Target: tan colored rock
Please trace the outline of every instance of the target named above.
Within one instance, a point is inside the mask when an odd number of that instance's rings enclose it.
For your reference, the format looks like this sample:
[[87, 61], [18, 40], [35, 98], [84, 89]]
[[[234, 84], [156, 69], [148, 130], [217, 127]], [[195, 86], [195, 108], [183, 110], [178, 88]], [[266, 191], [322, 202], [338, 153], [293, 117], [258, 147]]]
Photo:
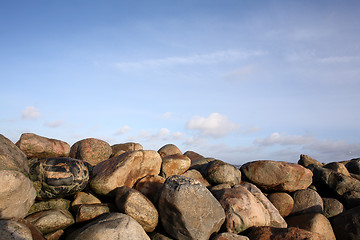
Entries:
[[307, 155], [303, 154], [301, 154], [298, 163], [299, 164], [305, 167], [306, 167], [312, 164], [320, 166], [322, 166], [324, 165], [313, 158]]
[[0, 193], [0, 219], [7, 219], [15, 217], [20, 218], [24, 218], [34, 202], [36, 197], [36, 191], [31, 181], [22, 173], [18, 171], [8, 170], [0, 170], [0, 184], [1, 188]]
[[168, 144], [166, 145], [165, 145], [158, 150], [158, 152], [162, 158], [166, 157], [167, 156], [178, 154], [182, 154], [182, 153], [178, 147], [176, 145], [172, 144]]
[[177, 239], [208, 240], [211, 235], [219, 230], [225, 219], [224, 210], [208, 189], [198, 181], [184, 176], [175, 175], [166, 179], [159, 198], [159, 212], [162, 225], [168, 234]]
[[76, 215], [75, 220], [77, 223], [82, 222], [88, 221], [97, 217], [101, 215], [106, 213], [110, 213], [110, 209], [108, 205], [106, 204], [96, 203], [98, 204], [83, 204], [79, 205], [76, 209]]
[[30, 172], [29, 171], [28, 161], [25, 154], [13, 143], [8, 139], [2, 135], [0, 133], [0, 170], [16, 170], [22, 172], [26, 174]]
[[241, 173], [239, 169], [232, 165], [224, 162], [220, 160], [216, 160], [209, 163], [206, 168], [205, 179], [212, 185], [217, 185], [226, 183], [231, 185], [232, 186], [236, 185], [241, 183]]
[[292, 215], [308, 213], [322, 213], [323, 211], [323, 201], [320, 195], [315, 191], [311, 189], [302, 189], [304, 190], [299, 190], [294, 193], [293, 196], [294, 201], [294, 205], [293, 209], [291, 213]]
[[200, 172], [194, 169], [190, 169], [192, 170], [189, 170], [182, 174], [180, 175], [187, 177], [197, 180], [204, 185], [204, 186], [209, 187], [211, 186], [209, 182], [202, 176]]
[[46, 240], [59, 240], [64, 233], [64, 230], [61, 229], [56, 231], [52, 233], [50, 233], [45, 235]]
[[350, 176], [350, 174], [347, 169], [343, 163], [335, 162], [331, 162], [333, 163], [329, 163], [323, 166], [325, 168], [327, 168], [339, 173], [341, 173], [347, 176]]
[[70, 150], [70, 145], [63, 141], [44, 137], [31, 133], [23, 133], [20, 138], [16, 144], [26, 155], [29, 158], [40, 158], [61, 157], [68, 157]]
[[328, 218], [331, 218], [343, 212], [344, 211], [344, 207], [342, 203], [336, 199], [334, 198], [323, 198], [323, 203], [324, 207], [323, 212], [324, 216]]
[[165, 182], [165, 178], [162, 177], [158, 175], [149, 175], [139, 180], [136, 184], [134, 188], [139, 191], [143, 194], [151, 201], [156, 205], [157, 205], [158, 198], [162, 187], [164, 182]]
[[120, 155], [125, 152], [132, 151], [143, 150], [143, 146], [139, 143], [129, 142], [128, 143], [116, 144], [111, 146], [113, 154], [112, 157], [115, 157]]
[[184, 172], [188, 170], [191, 164], [191, 160], [187, 157], [181, 154], [176, 154], [174, 155], [170, 155], [162, 158], [162, 163], [160, 175], [164, 177], [165, 178], [167, 178], [174, 175], [180, 175], [184, 173]]
[[158, 224], [158, 220], [159, 216], [158, 212], [156, 208], [150, 200], [146, 198], [143, 194], [136, 190], [131, 188], [125, 187], [121, 187], [116, 190], [116, 194], [115, 201], [116, 205], [120, 212], [124, 213], [130, 216], [134, 219], [143, 227], [146, 232], [151, 232], [155, 229]]
[[103, 161], [109, 159], [112, 153], [112, 149], [110, 145], [106, 142], [102, 140], [94, 138], [88, 138], [79, 141], [72, 145], [70, 150], [69, 157], [72, 158], [79, 159], [87, 162], [94, 166]]
[[90, 186], [96, 194], [104, 195], [108, 195], [110, 192], [119, 187], [126, 186], [132, 188], [135, 183], [140, 179], [146, 176], [151, 175], [158, 175], [160, 171], [162, 160], [160, 156], [156, 151], [146, 150], [139, 150], [137, 151], [127, 152], [117, 157], [112, 158], [102, 162], [95, 166], [93, 170], [93, 176], [90, 182]]
[[267, 196], [268, 198], [272, 203], [278, 210], [281, 216], [284, 217], [288, 216], [291, 212], [293, 208], [294, 204], [294, 200], [293, 199], [288, 193], [282, 192], [275, 192], [277, 193], [272, 193]]
[[199, 160], [205, 157], [193, 151], [187, 151], [183, 154], [188, 157], [189, 157], [191, 161], [194, 161]]
[[249, 238], [248, 237], [239, 235], [232, 233], [224, 232], [226, 233], [221, 233], [216, 235], [212, 240], [249, 240]]
[[74, 212], [76, 212], [78, 207], [79, 207], [84, 204], [101, 204], [101, 201], [96, 197], [90, 193], [83, 192], [79, 192], [74, 195], [74, 199], [71, 204], [71, 206]]
[[336, 240], [331, 224], [327, 218], [322, 214], [318, 213], [307, 213], [301, 215], [289, 217], [287, 220], [289, 227], [295, 227], [303, 229], [312, 232], [317, 233], [323, 236], [325, 240]]
[[259, 226], [257, 227], [252, 227], [247, 235], [251, 240], [325, 240], [323, 236], [317, 233], [315, 233], [301, 229], [292, 227], [288, 228], [277, 228], [266, 226]]
[[241, 170], [244, 175], [253, 183], [262, 189], [268, 190], [279, 191], [291, 192], [302, 189], [305, 189], [310, 186], [312, 182], [312, 178], [313, 174], [310, 170], [298, 164], [279, 161], [264, 160], [260, 161], [256, 161], [247, 163], [242, 165]]

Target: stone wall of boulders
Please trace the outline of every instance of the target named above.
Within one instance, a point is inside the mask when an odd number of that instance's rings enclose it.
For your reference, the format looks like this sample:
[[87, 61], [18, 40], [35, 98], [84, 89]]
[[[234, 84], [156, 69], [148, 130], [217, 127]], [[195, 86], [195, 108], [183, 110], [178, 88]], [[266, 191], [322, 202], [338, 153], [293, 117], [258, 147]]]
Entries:
[[297, 164], [288, 162], [261, 160], [246, 163], [239, 168], [220, 160], [205, 157], [192, 151], [183, 152], [173, 144], [164, 145], [158, 151], [144, 150], [140, 143], [124, 143], [111, 146], [102, 140], [91, 138], [78, 141], [71, 147], [65, 142], [27, 133], [22, 135], [16, 145], [0, 134], [0, 239], [95, 240], [105, 239], [204, 240], [226, 240], [247, 239], [254, 240], [309, 239], [337, 240], [360, 239], [360, 158], [347, 161], [329, 163], [325, 165], [306, 155], [301, 155]]

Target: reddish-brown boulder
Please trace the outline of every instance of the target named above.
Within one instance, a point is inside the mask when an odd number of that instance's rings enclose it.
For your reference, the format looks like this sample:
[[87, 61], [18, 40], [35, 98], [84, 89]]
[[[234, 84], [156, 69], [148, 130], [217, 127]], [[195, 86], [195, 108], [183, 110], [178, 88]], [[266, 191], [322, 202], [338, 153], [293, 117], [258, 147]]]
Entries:
[[162, 158], [162, 163], [160, 175], [164, 177], [165, 178], [167, 178], [173, 175], [179, 175], [183, 173], [188, 170], [191, 164], [191, 160], [187, 157], [181, 154], [177, 154], [173, 155], [170, 155]]
[[113, 154], [112, 157], [118, 156], [125, 152], [130, 151], [143, 150], [143, 146], [141, 144], [132, 142], [127, 142], [129, 143], [116, 144], [111, 146]]
[[86, 161], [87, 162], [94, 166], [103, 161], [108, 159], [111, 155], [112, 153], [112, 149], [110, 145], [106, 142], [102, 140], [93, 138], [88, 138], [79, 141], [72, 145], [70, 150], [69, 157]]
[[294, 204], [294, 200], [293, 199], [288, 193], [282, 192], [274, 192], [276, 193], [272, 193], [267, 196], [268, 198], [272, 203], [278, 210], [281, 216], [284, 217], [288, 216], [291, 212], [293, 208]]
[[189, 157], [191, 161], [194, 161], [199, 160], [205, 157], [193, 151], [187, 151], [183, 154], [188, 157]]
[[182, 153], [178, 147], [176, 145], [172, 144], [168, 144], [166, 145], [165, 145], [158, 150], [158, 152], [162, 158], [166, 157], [167, 156], [178, 154], [182, 154]]
[[165, 178], [162, 177], [158, 175], [150, 175], [141, 179], [136, 183], [134, 188], [139, 191], [147, 197], [152, 203], [157, 204], [158, 198], [162, 187], [164, 182], [165, 182]]
[[261, 226], [257, 227], [252, 227], [247, 235], [248, 236], [250, 240], [325, 240], [323, 236], [317, 233], [315, 233], [301, 229], [292, 227], [288, 228], [277, 228], [265, 226]]

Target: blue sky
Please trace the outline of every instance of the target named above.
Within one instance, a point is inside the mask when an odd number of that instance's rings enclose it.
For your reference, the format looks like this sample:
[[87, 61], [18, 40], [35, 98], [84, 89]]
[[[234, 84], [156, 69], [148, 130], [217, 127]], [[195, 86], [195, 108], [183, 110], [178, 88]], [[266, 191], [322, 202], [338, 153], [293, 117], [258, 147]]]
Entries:
[[32, 132], [42, 136], [63, 140], [71, 145], [79, 140], [90, 137], [100, 138], [112, 144], [133, 141], [141, 143], [145, 149], [157, 150], [166, 143], [176, 144], [182, 151], [192, 150], [208, 157], [213, 157], [236, 164], [259, 159], [269, 159], [296, 162], [301, 154], [307, 154], [325, 163], [360, 157], [360, 14], [360, 1], [241, 1], [237, 0], [187, 1], [87, 1], [83, 0], [45, 1], [4, 0], [0, 2], [0, 79], [1, 83], [0, 106], [0, 132], [15, 143], [23, 132]]

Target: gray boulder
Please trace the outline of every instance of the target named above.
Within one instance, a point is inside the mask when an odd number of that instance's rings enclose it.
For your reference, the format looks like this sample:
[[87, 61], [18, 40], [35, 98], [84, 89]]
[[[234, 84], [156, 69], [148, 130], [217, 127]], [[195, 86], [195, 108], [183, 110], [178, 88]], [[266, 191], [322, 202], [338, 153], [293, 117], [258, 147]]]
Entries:
[[323, 211], [323, 201], [320, 195], [315, 191], [311, 189], [302, 189], [304, 190], [299, 190], [294, 193], [293, 196], [294, 201], [294, 205], [293, 209], [291, 213], [292, 215], [308, 213], [322, 213]]
[[359, 240], [360, 238], [360, 206], [358, 206], [358, 207], [350, 209], [338, 215], [332, 220], [332, 224], [335, 235], [337, 239], [346, 240]]
[[13, 143], [8, 139], [2, 135], [0, 133], [0, 169], [3, 170], [16, 170], [25, 173], [25, 174], [29, 172], [28, 161], [26, 155]]
[[212, 185], [224, 184], [225, 183], [229, 184], [232, 186], [236, 185], [241, 183], [241, 173], [239, 169], [232, 165], [219, 160], [217, 160], [210, 162], [207, 166], [205, 176], [206, 180]]
[[336, 199], [334, 198], [323, 198], [323, 203], [324, 207], [323, 212], [324, 216], [328, 218], [331, 218], [343, 212], [344, 211], [344, 207], [342, 203]]

